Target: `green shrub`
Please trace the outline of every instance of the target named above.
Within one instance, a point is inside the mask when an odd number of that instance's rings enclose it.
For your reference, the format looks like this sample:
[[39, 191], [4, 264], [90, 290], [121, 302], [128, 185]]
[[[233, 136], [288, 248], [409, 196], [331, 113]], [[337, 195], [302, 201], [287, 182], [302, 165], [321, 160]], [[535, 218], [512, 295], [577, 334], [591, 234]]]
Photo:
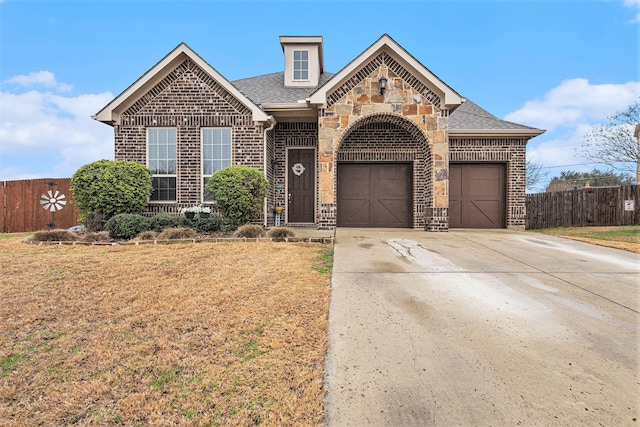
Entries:
[[196, 232], [192, 228], [182, 227], [180, 228], [169, 228], [164, 230], [158, 235], [158, 239], [164, 240], [181, 239], [191, 239], [196, 236]]
[[267, 234], [269, 238], [276, 239], [284, 239], [290, 237], [295, 237], [295, 233], [292, 229], [285, 227], [276, 227], [271, 229], [270, 229]]
[[196, 217], [191, 220], [187, 220], [189, 227], [194, 228], [197, 232], [206, 233], [210, 233], [220, 231], [222, 228], [222, 218], [217, 215], [212, 215], [208, 218], [204, 218]]
[[150, 229], [158, 233], [162, 232], [164, 229], [171, 228], [177, 228], [182, 227], [189, 226], [189, 220], [182, 216], [173, 215], [165, 213], [157, 214], [150, 218]]
[[234, 235], [234, 236], [238, 237], [247, 238], [257, 238], [264, 235], [264, 229], [260, 225], [248, 224], [238, 228]]
[[84, 234], [81, 238], [82, 241], [87, 242], [104, 242], [109, 241], [111, 240], [109, 235], [107, 231], [102, 231], [100, 232], [88, 232]]
[[138, 234], [135, 238], [135, 240], [143, 241], [156, 240], [157, 236], [156, 232], [151, 230], [147, 230], [149, 231], [144, 231]]
[[131, 239], [141, 232], [146, 231], [150, 229], [150, 219], [138, 214], [125, 214], [127, 213], [115, 215], [106, 222], [105, 227], [111, 237], [118, 239]]
[[135, 214], [142, 213], [152, 192], [152, 177], [150, 169], [136, 162], [131, 162], [100, 160], [83, 166], [75, 172], [71, 180], [72, 192], [76, 206], [82, 213], [83, 219], [93, 221], [95, 215], [102, 215], [107, 220], [115, 215], [124, 213]]
[[259, 213], [263, 205], [264, 198], [267, 192], [268, 184], [262, 173], [257, 169], [244, 166], [231, 166], [214, 173], [206, 187], [216, 201], [218, 210], [224, 217], [229, 226], [234, 229], [242, 225], [247, 224]]
[[32, 236], [28, 240], [41, 242], [52, 241], [75, 241], [79, 240], [79, 236], [74, 232], [64, 229], [55, 229], [51, 230], [42, 230], [34, 232]]

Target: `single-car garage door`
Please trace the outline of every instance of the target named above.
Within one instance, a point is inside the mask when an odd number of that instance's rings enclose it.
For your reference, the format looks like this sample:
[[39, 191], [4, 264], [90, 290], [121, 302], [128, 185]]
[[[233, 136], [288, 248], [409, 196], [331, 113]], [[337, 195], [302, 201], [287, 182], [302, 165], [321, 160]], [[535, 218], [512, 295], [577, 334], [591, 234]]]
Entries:
[[450, 168], [450, 197], [449, 204], [451, 228], [505, 228], [506, 212], [505, 164], [457, 164], [451, 163]]
[[412, 227], [412, 164], [382, 163], [359, 164], [341, 163], [338, 166], [338, 186], [337, 225], [349, 227]]

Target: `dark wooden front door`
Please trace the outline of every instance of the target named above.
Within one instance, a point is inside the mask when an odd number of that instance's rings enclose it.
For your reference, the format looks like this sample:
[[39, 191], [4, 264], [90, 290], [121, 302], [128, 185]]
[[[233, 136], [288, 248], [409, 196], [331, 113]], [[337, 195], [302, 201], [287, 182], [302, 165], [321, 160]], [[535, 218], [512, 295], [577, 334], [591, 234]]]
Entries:
[[412, 219], [412, 164], [388, 164], [384, 163], [358, 164], [341, 163], [338, 167], [338, 204], [337, 225], [349, 227], [411, 227]]
[[449, 200], [450, 228], [505, 228], [506, 210], [505, 164], [450, 164], [450, 195]]
[[290, 223], [314, 223], [315, 201], [315, 150], [311, 149], [288, 149], [288, 212], [287, 221]]

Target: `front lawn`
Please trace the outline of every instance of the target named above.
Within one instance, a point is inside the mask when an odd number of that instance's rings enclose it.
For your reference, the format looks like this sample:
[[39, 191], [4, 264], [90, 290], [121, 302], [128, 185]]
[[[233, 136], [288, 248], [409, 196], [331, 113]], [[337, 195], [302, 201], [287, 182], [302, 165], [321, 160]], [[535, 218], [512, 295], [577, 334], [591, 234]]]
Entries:
[[640, 253], [640, 225], [633, 225], [631, 226], [584, 227], [558, 228], [553, 228], [534, 230], [529, 231], [536, 232], [583, 241], [594, 244], [627, 250], [633, 252]]
[[0, 239], [0, 402], [0, 417], [4, 425], [244, 425], [319, 425], [323, 422], [324, 375], [329, 303], [331, 246], [311, 243], [211, 243], [133, 246], [37, 246], [21, 243], [21, 237]]

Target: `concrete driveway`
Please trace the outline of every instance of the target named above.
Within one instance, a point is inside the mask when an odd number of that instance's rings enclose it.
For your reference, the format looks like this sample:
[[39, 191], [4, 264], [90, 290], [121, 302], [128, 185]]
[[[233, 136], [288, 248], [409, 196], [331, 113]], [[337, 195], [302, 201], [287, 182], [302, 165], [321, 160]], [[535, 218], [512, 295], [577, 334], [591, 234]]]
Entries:
[[639, 331], [640, 317], [640, 255], [542, 235], [509, 231], [461, 230], [439, 233], [408, 230], [337, 229], [329, 325], [329, 347], [326, 373], [328, 426], [380, 426], [617, 425], [640, 425]]

